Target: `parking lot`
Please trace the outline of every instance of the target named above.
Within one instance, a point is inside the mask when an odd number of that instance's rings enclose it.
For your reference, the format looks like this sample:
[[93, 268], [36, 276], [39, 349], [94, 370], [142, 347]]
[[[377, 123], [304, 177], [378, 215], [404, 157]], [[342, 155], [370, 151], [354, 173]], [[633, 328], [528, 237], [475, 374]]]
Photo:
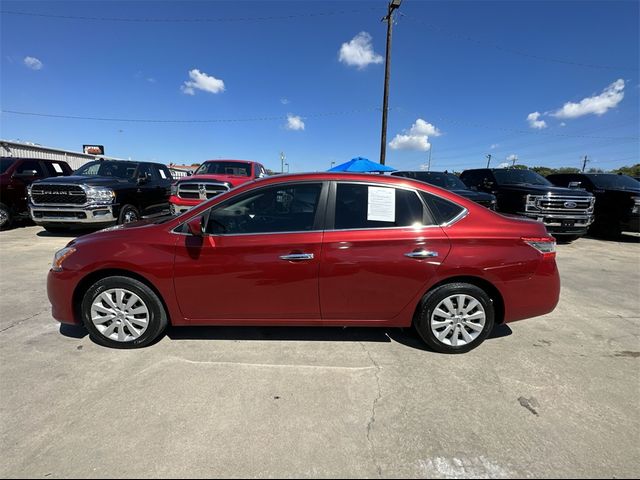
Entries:
[[640, 470], [640, 237], [628, 235], [620, 242], [585, 238], [557, 248], [563, 287], [560, 304], [552, 314], [499, 327], [483, 345], [466, 355], [448, 356], [429, 352], [411, 330], [352, 328], [173, 328], [157, 345], [141, 350], [112, 350], [95, 345], [81, 328], [60, 327], [51, 317], [44, 284], [53, 253], [74, 237], [49, 235], [39, 227], [29, 226], [0, 233], [0, 345], [3, 353], [0, 368], [1, 477], [497, 477], [636, 477]]

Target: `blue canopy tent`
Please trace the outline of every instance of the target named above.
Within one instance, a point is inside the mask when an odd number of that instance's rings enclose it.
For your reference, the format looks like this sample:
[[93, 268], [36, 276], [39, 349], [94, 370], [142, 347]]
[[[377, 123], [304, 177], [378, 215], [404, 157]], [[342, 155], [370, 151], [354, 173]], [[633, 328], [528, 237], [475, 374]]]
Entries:
[[396, 169], [388, 166], [379, 164], [362, 157], [356, 157], [349, 161], [331, 168], [328, 172], [358, 172], [362, 173], [371, 172], [389, 172], [396, 171]]

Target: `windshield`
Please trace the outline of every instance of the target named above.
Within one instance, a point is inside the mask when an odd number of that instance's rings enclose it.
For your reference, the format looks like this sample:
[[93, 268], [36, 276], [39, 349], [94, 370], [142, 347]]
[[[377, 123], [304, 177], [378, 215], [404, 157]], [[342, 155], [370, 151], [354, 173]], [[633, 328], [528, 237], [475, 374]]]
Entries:
[[552, 185], [549, 181], [540, 175], [530, 170], [518, 169], [502, 169], [498, 170], [493, 170], [493, 173], [499, 185], [520, 184], [541, 185], [548, 186]]
[[588, 175], [588, 177], [596, 187], [605, 189], [609, 188], [620, 189], [632, 189], [636, 190], [640, 188], [640, 183], [632, 177], [626, 175], [610, 174], [599, 174], [595, 175]]
[[6, 172], [10, 166], [14, 163], [15, 159], [9, 158], [3, 158], [1, 159], [0, 160], [0, 174], [2, 174]]
[[196, 170], [195, 174], [213, 174], [230, 175], [250, 177], [251, 175], [251, 163], [220, 161], [215, 161], [213, 162], [205, 162]]
[[110, 176], [125, 179], [134, 179], [135, 174], [138, 164], [133, 162], [125, 161], [95, 161], [84, 165], [74, 172], [75, 175], [90, 176]]
[[416, 172], [412, 177], [416, 179], [446, 189], [469, 189], [456, 175], [450, 173], [430, 172]]

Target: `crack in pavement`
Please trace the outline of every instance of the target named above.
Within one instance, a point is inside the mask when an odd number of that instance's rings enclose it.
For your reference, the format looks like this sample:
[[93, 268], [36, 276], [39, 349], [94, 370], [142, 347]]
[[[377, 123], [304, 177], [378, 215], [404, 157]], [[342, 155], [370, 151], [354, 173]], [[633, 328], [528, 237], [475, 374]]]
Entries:
[[359, 342], [363, 350], [367, 355], [375, 368], [375, 376], [377, 387], [377, 395], [372, 404], [371, 415], [366, 428], [366, 437], [372, 452], [373, 460], [379, 477], [382, 477], [382, 470], [377, 461], [375, 446], [371, 437], [371, 431], [376, 419], [376, 408], [378, 401], [382, 398], [379, 373], [380, 375], [381, 368], [371, 355], [362, 342]]
[[41, 311], [22, 320], [20, 320], [8, 326], [1, 329], [0, 328], [0, 333], [2, 333], [16, 326], [36, 317], [48, 311], [49, 311], [49, 307]]

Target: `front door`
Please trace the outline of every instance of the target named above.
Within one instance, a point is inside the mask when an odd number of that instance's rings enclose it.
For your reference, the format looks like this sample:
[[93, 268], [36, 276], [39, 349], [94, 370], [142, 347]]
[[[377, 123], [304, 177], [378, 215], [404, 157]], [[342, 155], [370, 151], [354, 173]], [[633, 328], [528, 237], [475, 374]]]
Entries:
[[450, 242], [441, 228], [433, 224], [430, 214], [414, 190], [347, 182], [336, 184], [336, 190], [332, 197], [333, 227], [325, 232], [319, 284], [322, 316], [326, 323], [340, 323], [340, 320], [389, 321], [401, 313], [415, 297], [422, 294], [426, 285], [450, 251]]
[[223, 323], [227, 320], [268, 321], [282, 320], [284, 324], [293, 319], [312, 322], [319, 321], [318, 275], [323, 234], [322, 227], [327, 186], [320, 182], [301, 182], [274, 186], [267, 186], [238, 195], [210, 209], [204, 216], [205, 237], [200, 238], [187, 234], [181, 235], [176, 252], [174, 275], [175, 288], [181, 310], [185, 317], [196, 323]]

